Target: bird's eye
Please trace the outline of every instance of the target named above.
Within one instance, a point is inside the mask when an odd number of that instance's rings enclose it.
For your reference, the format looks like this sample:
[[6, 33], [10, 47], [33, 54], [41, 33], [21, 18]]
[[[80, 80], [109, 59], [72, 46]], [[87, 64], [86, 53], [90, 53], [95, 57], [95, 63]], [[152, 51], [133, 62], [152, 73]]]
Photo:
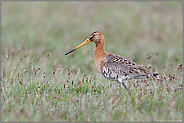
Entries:
[[94, 37], [95, 35], [96, 34], [91, 35]]

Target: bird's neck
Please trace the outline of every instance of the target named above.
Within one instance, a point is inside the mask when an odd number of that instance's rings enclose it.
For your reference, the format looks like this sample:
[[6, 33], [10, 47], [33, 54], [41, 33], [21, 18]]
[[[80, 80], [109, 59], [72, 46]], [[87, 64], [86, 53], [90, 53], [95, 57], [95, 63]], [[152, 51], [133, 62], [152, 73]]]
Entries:
[[93, 56], [94, 54], [94, 61], [98, 69], [100, 70], [99, 65], [102, 58], [106, 56], [106, 52], [104, 50], [104, 45], [100, 44], [99, 44], [95, 46], [94, 52]]

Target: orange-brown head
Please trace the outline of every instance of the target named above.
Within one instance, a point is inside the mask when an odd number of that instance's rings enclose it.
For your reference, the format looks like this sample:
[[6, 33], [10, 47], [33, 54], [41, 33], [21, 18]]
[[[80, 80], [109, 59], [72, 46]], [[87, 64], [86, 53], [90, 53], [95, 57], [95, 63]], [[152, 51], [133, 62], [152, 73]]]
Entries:
[[71, 50], [64, 55], [66, 55], [78, 49], [86, 44], [90, 42], [94, 42], [97, 48], [98, 47], [102, 48], [102, 50], [104, 50], [105, 40], [103, 34], [99, 31], [93, 31], [85, 41], [81, 44], [72, 50]]
[[98, 45], [105, 45], [105, 40], [103, 34], [99, 31], [94, 31], [89, 35], [88, 39], [90, 39], [90, 41], [94, 42], [97, 48]]

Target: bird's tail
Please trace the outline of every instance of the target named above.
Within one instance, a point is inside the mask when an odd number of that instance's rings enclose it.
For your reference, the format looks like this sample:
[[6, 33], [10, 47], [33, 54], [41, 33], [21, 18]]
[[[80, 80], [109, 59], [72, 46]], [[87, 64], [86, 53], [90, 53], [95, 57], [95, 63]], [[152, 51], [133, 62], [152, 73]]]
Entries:
[[157, 73], [153, 73], [152, 76], [153, 78], [160, 79], [160, 75]]
[[146, 75], [148, 76], [146, 77], [151, 78], [160, 79], [160, 75], [156, 73], [151, 73]]

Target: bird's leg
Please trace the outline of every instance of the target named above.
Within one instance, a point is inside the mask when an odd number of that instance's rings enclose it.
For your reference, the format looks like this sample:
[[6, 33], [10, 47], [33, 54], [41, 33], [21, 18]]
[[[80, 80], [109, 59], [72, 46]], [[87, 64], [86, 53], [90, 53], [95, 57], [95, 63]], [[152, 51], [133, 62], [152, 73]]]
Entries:
[[122, 83], [118, 82], [119, 86], [119, 95], [121, 95], [121, 84]]
[[122, 83], [123, 85], [130, 95], [131, 95], [131, 94], [129, 90], [124, 83], [123, 81]]

